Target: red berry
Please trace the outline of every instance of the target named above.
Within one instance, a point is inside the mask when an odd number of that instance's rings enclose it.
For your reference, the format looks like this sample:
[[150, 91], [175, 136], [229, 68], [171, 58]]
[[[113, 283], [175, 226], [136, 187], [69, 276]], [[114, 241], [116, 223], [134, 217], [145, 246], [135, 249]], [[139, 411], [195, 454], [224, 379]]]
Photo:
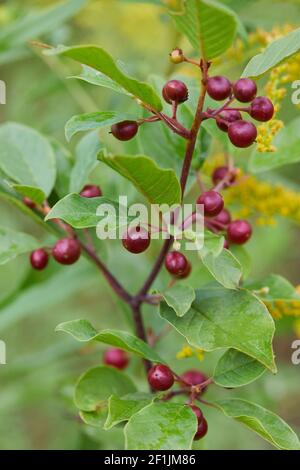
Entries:
[[274, 112], [274, 108], [273, 104], [269, 98], [265, 97], [256, 97], [251, 104], [250, 109], [250, 113], [251, 117], [258, 121], [264, 122], [268, 121], [273, 118]]
[[38, 249], [34, 251], [33, 251], [30, 256], [30, 261], [33, 268], [37, 270], [41, 270], [45, 269], [47, 265], [49, 260], [49, 256], [47, 252], [43, 249]]
[[173, 385], [174, 381], [174, 377], [172, 372], [169, 367], [166, 366], [162, 364], [157, 364], [150, 369], [148, 373], [148, 381], [150, 385], [154, 390], [159, 391], [164, 391], [169, 389]]
[[176, 278], [180, 279], [184, 279], [188, 277], [190, 274], [192, 269], [191, 262], [190, 264], [189, 260], [186, 268], [182, 273], [177, 275]]
[[231, 89], [232, 89], [230, 81], [226, 78], [222, 76], [213, 76], [208, 79], [207, 86], [207, 92], [209, 96], [215, 100], [220, 101], [221, 101], [229, 97], [231, 93]]
[[143, 252], [149, 247], [151, 239], [148, 231], [138, 226], [134, 227], [128, 229], [123, 235], [122, 243], [125, 248], [131, 253], [138, 254]]
[[176, 80], [170, 80], [164, 85], [162, 93], [163, 97], [167, 103], [171, 104], [172, 102], [173, 101], [177, 103], [181, 103], [187, 100], [188, 98], [188, 90], [186, 86], [182, 81]]
[[229, 125], [228, 130], [228, 135], [232, 144], [236, 146], [236, 147], [245, 148], [251, 145], [255, 140], [257, 136], [257, 130], [254, 124], [250, 122], [242, 120], [233, 122]]
[[228, 109], [223, 111], [216, 117], [216, 121], [217, 125], [222, 131], [227, 132], [229, 124], [238, 120], [242, 120], [242, 116], [239, 111], [235, 110]]
[[23, 200], [23, 202], [28, 208], [33, 209], [37, 206], [36, 205], [30, 198], [26, 197], [24, 197]]
[[213, 190], [212, 190], [205, 192], [197, 198], [197, 204], [203, 204], [204, 206], [204, 215], [207, 216], [215, 216], [220, 213], [224, 206], [224, 202], [222, 196], [217, 192]]
[[[229, 168], [226, 166], [216, 167], [212, 175], [212, 180], [215, 185], [216, 185], [223, 180], [227, 176]], [[234, 182], [236, 178], [236, 174], [235, 171], [231, 171], [230, 177], [227, 183], [224, 184], [224, 187], [228, 187], [230, 184]]]
[[81, 192], [80, 191], [80, 196], [87, 198], [91, 198], [98, 197], [102, 196], [102, 192], [100, 188], [98, 186], [94, 185], [85, 185]]
[[213, 221], [215, 221], [221, 224], [222, 225], [226, 226], [227, 225], [231, 222], [231, 216], [228, 210], [224, 208], [218, 215], [214, 217]]
[[123, 141], [127, 141], [131, 139], [137, 134], [138, 130], [138, 123], [135, 121], [126, 120], [115, 124], [113, 124], [111, 128], [111, 132], [114, 136], [116, 138], [119, 140]]
[[236, 99], [241, 102], [246, 103], [252, 101], [255, 97], [257, 92], [257, 88], [256, 83], [252, 80], [248, 78], [242, 78], [233, 84], [233, 92]]
[[252, 228], [250, 224], [245, 220], [235, 220], [229, 224], [227, 231], [228, 240], [233, 243], [236, 244], [243, 244], [248, 241], [252, 234]]
[[203, 414], [199, 407], [198, 407], [194, 405], [188, 405], [192, 410], [196, 416], [198, 421], [198, 424], [200, 424], [203, 419]]
[[198, 440], [204, 437], [206, 434], [208, 430], [208, 426], [207, 422], [205, 418], [203, 418], [199, 425], [196, 433], [194, 437], [194, 440]]
[[129, 360], [129, 358], [126, 352], [121, 349], [117, 348], [111, 348], [104, 352], [103, 360], [106, 365], [109, 365], [118, 369], [122, 370], [126, 368], [128, 364]]
[[224, 246], [223, 244], [224, 248], [225, 249], [229, 249], [229, 244], [227, 240], [225, 238], [224, 241]]
[[63, 238], [65, 239], [58, 240], [54, 246], [52, 250], [52, 254], [55, 260], [59, 263], [65, 265], [70, 265], [74, 263], [79, 259], [81, 252], [81, 248], [79, 243], [76, 239], [68, 238]]
[[[199, 371], [195, 369], [191, 369], [180, 375], [184, 382], [185, 382], [189, 385], [197, 385], [201, 384], [207, 380], [208, 378], [206, 375]], [[182, 384], [182, 387], [184, 388], [187, 386], [184, 384]], [[206, 388], [205, 386], [202, 390], [202, 393]]]
[[169, 273], [177, 277], [181, 276], [186, 274], [186, 273], [189, 268], [189, 263], [186, 257], [181, 253], [177, 251], [172, 251], [167, 254], [165, 261], [165, 266]]

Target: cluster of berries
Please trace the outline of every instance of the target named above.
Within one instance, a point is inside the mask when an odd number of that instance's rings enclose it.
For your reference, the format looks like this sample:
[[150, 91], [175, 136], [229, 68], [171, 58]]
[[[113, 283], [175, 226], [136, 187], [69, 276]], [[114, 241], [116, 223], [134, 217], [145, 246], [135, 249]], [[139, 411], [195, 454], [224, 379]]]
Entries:
[[[175, 379], [174, 375], [170, 368], [163, 364], [156, 364], [148, 371], [148, 382], [152, 389], [160, 392], [169, 390], [174, 385]], [[195, 369], [192, 369], [187, 371], [175, 380], [179, 383], [183, 393], [189, 394], [192, 387], [200, 386], [199, 391], [195, 392], [196, 399], [206, 390], [207, 385], [202, 386], [200, 385], [207, 381], [207, 376]], [[104, 354], [103, 360], [105, 364], [116, 368], [122, 370], [128, 366], [129, 358], [126, 352], [118, 348], [109, 348]], [[200, 408], [192, 404], [188, 404], [197, 417], [198, 423], [197, 431], [194, 437], [194, 441], [200, 439], [207, 433], [208, 427], [207, 422]]]

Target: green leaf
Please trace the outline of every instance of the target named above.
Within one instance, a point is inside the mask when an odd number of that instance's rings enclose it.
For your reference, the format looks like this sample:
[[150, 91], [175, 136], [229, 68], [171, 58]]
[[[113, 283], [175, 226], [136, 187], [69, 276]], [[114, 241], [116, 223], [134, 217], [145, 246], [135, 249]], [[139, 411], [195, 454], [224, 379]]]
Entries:
[[84, 342], [94, 340], [120, 348], [128, 352], [136, 354], [139, 356], [149, 360], [153, 362], [164, 363], [164, 362], [152, 348], [146, 343], [130, 333], [124, 331], [108, 329], [97, 332], [87, 320], [75, 320], [60, 324], [56, 327], [56, 331], [62, 331], [67, 333], [74, 337], [76, 340]]
[[84, 186], [88, 181], [89, 175], [98, 164], [97, 157], [103, 146], [99, 139], [98, 131], [94, 131], [86, 135], [81, 139], [76, 147], [75, 152], [76, 160], [71, 172], [70, 179], [70, 192], [80, 192]]
[[179, 333], [183, 335], [192, 346], [211, 351], [221, 348], [233, 348], [250, 356], [260, 362], [272, 372], [276, 372], [272, 348], [272, 341], [274, 333], [274, 323], [263, 303], [245, 289], [235, 290], [229, 290], [219, 287], [206, 286], [208, 288], [196, 290], [196, 298], [189, 311], [180, 319], [171, 308], [163, 301], [160, 305], [160, 315], [177, 329]]
[[121, 397], [114, 395], [111, 396], [108, 403], [108, 413], [106, 421], [104, 427], [107, 430], [113, 427], [122, 422], [127, 421], [135, 414], [143, 408], [150, 404], [155, 397], [145, 393], [135, 393]]
[[72, 76], [69, 78], [75, 78], [97, 86], [104, 87], [112, 90], [119, 93], [123, 94], [130, 95], [124, 88], [114, 81], [100, 72], [90, 67], [83, 65], [82, 70], [80, 75]]
[[132, 182], [135, 187], [146, 197], [151, 204], [166, 204], [170, 206], [181, 203], [181, 191], [180, 184], [174, 171], [173, 170], [160, 168], [151, 158], [142, 155], [130, 156], [117, 156], [119, 155], [108, 156], [100, 154], [99, 159], [127, 179]]
[[87, 411], [95, 411], [107, 406], [107, 399], [113, 394], [116, 394], [121, 396], [130, 393], [135, 392], [135, 386], [129, 377], [122, 372], [112, 367], [98, 366], [90, 369], [81, 376], [78, 381], [75, 388], [74, 397], [75, 404], [80, 410]]
[[190, 408], [185, 405], [165, 403], [154, 403], [147, 406], [131, 417], [124, 429], [126, 450], [186, 450], [191, 449], [193, 438], [196, 432], [197, 426], [197, 422], [196, 417]]
[[288, 450], [299, 450], [300, 446], [298, 438], [292, 429], [278, 416], [259, 405], [238, 398], [218, 401], [214, 403], [222, 410], [225, 415], [234, 419], [242, 423], [279, 449]]
[[230, 251], [235, 258], [237, 259], [241, 266], [242, 270], [242, 280], [245, 280], [250, 275], [252, 267], [252, 260], [250, 255], [244, 246], [238, 245], [231, 245], [230, 247]]
[[187, 285], [179, 284], [174, 286], [166, 291], [162, 293], [163, 297], [166, 302], [176, 313], [181, 318], [190, 308], [192, 303], [195, 299], [195, 292], [193, 288]]
[[234, 388], [249, 384], [260, 377], [266, 370], [262, 364], [245, 354], [233, 349], [228, 349], [219, 360], [214, 371], [214, 383], [223, 387]]
[[0, 155], [0, 169], [12, 183], [23, 186], [30, 186], [38, 189], [44, 192], [47, 197], [50, 193], [55, 183], [56, 171], [55, 158], [53, 150], [48, 140], [35, 130], [21, 124], [15, 123], [5, 123], [0, 126], [0, 138], [1, 142]]
[[25, 233], [19, 232], [14, 231], [8, 228], [0, 227], [0, 266], [22, 254], [30, 252], [41, 246], [41, 243], [31, 236]]
[[273, 144], [276, 148], [276, 152], [268, 152], [264, 153], [255, 151], [251, 154], [248, 165], [249, 172], [258, 173], [271, 170], [286, 165], [293, 164], [300, 161], [300, 118], [296, 118], [282, 128], [275, 138]]
[[266, 278], [262, 280], [250, 283], [247, 283], [247, 289], [252, 290], [264, 301], [270, 301], [283, 300], [287, 301], [291, 300], [300, 300], [300, 296], [297, 292], [295, 288], [288, 280], [281, 276], [275, 274], [271, 274]]
[[11, 184], [12, 188], [14, 189], [23, 196], [30, 198], [33, 201], [37, 204], [41, 204], [45, 201], [46, 197], [44, 192], [40, 189], [32, 186], [16, 184]]
[[130, 77], [121, 70], [116, 64], [112, 57], [103, 49], [97, 46], [88, 45], [86, 46], [81, 46], [67, 47], [61, 46], [46, 52], [50, 55], [62, 55], [70, 58], [82, 64], [84, 64], [97, 70], [107, 76], [126, 90], [132, 95], [159, 112], [162, 108], [161, 100], [150, 85], [139, 81]]
[[57, 171], [57, 176], [55, 186], [55, 190], [58, 195], [62, 198], [69, 192], [70, 180], [70, 176], [72, 171], [73, 163], [73, 157], [70, 151], [63, 146], [60, 142], [54, 139], [51, 139], [51, 144], [53, 148], [55, 154]]
[[238, 22], [234, 12], [220, 3], [208, 0], [181, 0], [181, 9], [174, 12], [170, 11], [172, 17], [178, 30], [188, 38], [191, 44], [196, 50], [200, 49], [202, 58], [209, 60], [217, 57], [227, 50], [231, 45], [236, 35]]
[[[127, 209], [116, 202], [110, 200], [105, 197], [85, 198], [77, 194], [69, 194], [55, 204], [45, 218], [46, 221], [58, 218], [63, 220], [72, 226], [73, 228], [80, 229], [95, 227], [99, 224], [101, 220], [105, 219], [109, 225], [109, 230], [114, 230], [120, 227], [125, 226], [134, 218], [127, 217]], [[99, 209], [102, 205], [103, 209], [107, 206], [111, 212], [111, 215], [100, 215]]]
[[263, 52], [253, 57], [247, 65], [241, 76], [243, 77], [259, 77], [271, 69], [298, 52], [300, 49], [300, 28], [299, 28], [274, 41], [265, 48]]
[[79, 415], [82, 420], [84, 423], [94, 427], [98, 427], [103, 428], [107, 415], [107, 408], [106, 403], [104, 403], [101, 408], [94, 411], [82, 411], [84, 410], [79, 411]]
[[91, 130], [96, 129], [103, 127], [110, 126], [115, 123], [126, 120], [133, 120], [136, 118], [133, 116], [125, 113], [121, 113], [113, 111], [108, 111], [106, 112], [101, 112], [87, 113], [73, 116], [67, 123], [65, 127], [65, 133], [67, 141], [70, 141], [73, 136], [77, 133]]
[[230, 251], [226, 249], [222, 249], [221, 253], [217, 256], [213, 253], [209, 251], [203, 250], [199, 250], [198, 253], [204, 265], [216, 280], [222, 285], [228, 289], [236, 289], [239, 285], [241, 279], [242, 273], [242, 269], [240, 263]]

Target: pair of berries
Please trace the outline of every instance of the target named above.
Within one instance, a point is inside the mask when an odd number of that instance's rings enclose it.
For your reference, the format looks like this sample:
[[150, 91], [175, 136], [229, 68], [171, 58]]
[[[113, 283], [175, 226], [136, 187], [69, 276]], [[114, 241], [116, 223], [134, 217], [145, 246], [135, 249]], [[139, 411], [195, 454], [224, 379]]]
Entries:
[[[81, 248], [79, 243], [76, 239], [70, 238], [64, 238], [57, 241], [51, 251], [53, 258], [59, 263], [65, 265], [70, 265], [75, 263], [79, 259], [81, 252]], [[30, 256], [30, 261], [33, 268], [37, 270], [41, 270], [45, 269], [48, 264], [49, 260], [49, 252], [42, 248], [33, 251]]]
[[[271, 101], [265, 96], [256, 97], [257, 89], [255, 82], [251, 79], [245, 78], [240, 79], [232, 85], [226, 77], [220, 76], [209, 77], [207, 84], [207, 92], [210, 97], [217, 101], [221, 101], [233, 97], [243, 103], [251, 102], [250, 107], [242, 110], [249, 113], [252, 118], [258, 121], [263, 122], [269, 121], [273, 117], [274, 111], [274, 107]], [[233, 145], [243, 148], [250, 146], [255, 140], [257, 136], [257, 131], [256, 127], [253, 123], [243, 120], [239, 110], [227, 108], [220, 112], [216, 117], [216, 123], [221, 130], [228, 133], [229, 138]]]

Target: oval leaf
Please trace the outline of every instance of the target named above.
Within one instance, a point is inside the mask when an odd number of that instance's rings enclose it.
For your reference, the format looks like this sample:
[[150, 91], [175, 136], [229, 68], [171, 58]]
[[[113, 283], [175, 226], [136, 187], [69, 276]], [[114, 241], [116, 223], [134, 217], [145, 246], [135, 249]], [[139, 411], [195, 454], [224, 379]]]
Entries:
[[109, 429], [118, 424], [125, 421], [129, 420], [131, 416], [135, 414], [143, 408], [150, 404], [153, 401], [154, 397], [144, 393], [135, 393], [120, 397], [113, 395], [111, 396], [108, 403], [108, 413], [106, 421], [103, 429]]
[[166, 291], [162, 293], [162, 295], [167, 304], [172, 308], [179, 317], [185, 315], [190, 308], [192, 303], [195, 299], [195, 292], [193, 288], [187, 285], [179, 284], [174, 286]]
[[242, 386], [251, 383], [262, 375], [266, 370], [264, 366], [253, 358], [234, 349], [228, 349], [219, 360], [214, 371], [214, 383], [223, 387], [233, 388]]

